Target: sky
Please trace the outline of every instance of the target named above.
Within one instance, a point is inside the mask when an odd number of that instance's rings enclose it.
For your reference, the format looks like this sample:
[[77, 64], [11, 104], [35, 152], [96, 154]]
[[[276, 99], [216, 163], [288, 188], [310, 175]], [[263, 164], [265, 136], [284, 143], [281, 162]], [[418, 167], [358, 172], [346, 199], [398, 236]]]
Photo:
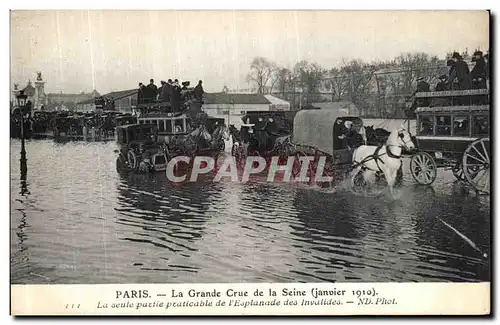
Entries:
[[221, 91], [225, 84], [231, 89], [249, 88], [246, 78], [252, 58], [262, 56], [274, 61], [281, 66], [292, 68], [295, 63], [301, 60], [316, 62], [326, 68], [339, 66], [343, 59], [388, 60], [404, 52], [424, 52], [442, 57], [449, 51], [480, 48], [484, 50], [489, 49], [489, 17], [487, 11], [216, 11], [127, 11], [123, 10], [77, 11], [31, 10], [33, 11], [11, 11], [11, 83], [26, 84], [28, 79], [35, 80], [37, 71], [41, 71], [45, 83], [45, 92], [78, 93], [82, 91], [91, 92], [94, 88], [101, 93], [136, 88], [139, 82], [148, 83], [152, 77], [156, 84], [168, 79], [189, 80], [194, 87], [198, 80], [203, 80], [204, 90], [210, 92]]

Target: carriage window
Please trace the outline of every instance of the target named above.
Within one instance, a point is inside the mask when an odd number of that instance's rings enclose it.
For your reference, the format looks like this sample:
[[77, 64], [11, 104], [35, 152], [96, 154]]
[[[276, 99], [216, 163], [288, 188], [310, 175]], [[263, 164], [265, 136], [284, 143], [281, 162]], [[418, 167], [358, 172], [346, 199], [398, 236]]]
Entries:
[[173, 126], [172, 128], [173, 121], [171, 120], [165, 120], [165, 132], [168, 133], [172, 133], [172, 130]]
[[473, 120], [472, 124], [473, 128], [472, 129], [472, 134], [475, 135], [488, 135], [489, 133], [489, 120], [488, 116], [473, 116]]
[[159, 120], [158, 131], [160, 132], [164, 132], [165, 130], [165, 120]]
[[420, 119], [419, 135], [433, 135], [434, 131], [434, 125], [433, 116], [421, 116]]
[[469, 118], [468, 116], [455, 116], [453, 120], [453, 133], [454, 135], [467, 136], [469, 135], [469, 131], [470, 127]]
[[451, 135], [451, 116], [436, 116], [436, 127], [437, 125], [436, 131], [436, 135]]
[[175, 133], [180, 133], [184, 132], [184, 120], [182, 119], [178, 119], [174, 120], [174, 129]]

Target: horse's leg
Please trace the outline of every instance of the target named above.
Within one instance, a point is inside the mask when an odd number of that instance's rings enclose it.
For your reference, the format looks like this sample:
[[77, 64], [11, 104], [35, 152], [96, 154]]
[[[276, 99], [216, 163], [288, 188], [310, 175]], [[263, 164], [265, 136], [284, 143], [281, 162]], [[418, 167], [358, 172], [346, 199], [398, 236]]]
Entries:
[[391, 194], [394, 197], [392, 198], [396, 198], [396, 195], [394, 187], [396, 180], [397, 173], [397, 169], [395, 170], [389, 169], [385, 169], [384, 172]]
[[371, 183], [369, 182], [374, 179], [375, 173], [374, 171], [368, 169], [364, 171], [363, 176], [364, 180], [367, 184]]
[[362, 166], [360, 165], [356, 167], [355, 167], [351, 173], [349, 177], [349, 178], [351, 181], [351, 185], [354, 186], [355, 178], [358, 174], [362, 168]]

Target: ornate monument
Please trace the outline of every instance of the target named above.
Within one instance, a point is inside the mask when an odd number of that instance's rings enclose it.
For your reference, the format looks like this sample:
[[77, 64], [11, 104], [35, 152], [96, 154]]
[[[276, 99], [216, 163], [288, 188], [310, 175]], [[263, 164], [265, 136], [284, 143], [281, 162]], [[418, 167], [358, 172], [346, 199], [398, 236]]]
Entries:
[[37, 72], [37, 78], [35, 82], [35, 86], [36, 92], [35, 98], [34, 109], [37, 110], [41, 109], [42, 106], [46, 105], [46, 96], [44, 91], [44, 87], [45, 81], [43, 81], [41, 72]]

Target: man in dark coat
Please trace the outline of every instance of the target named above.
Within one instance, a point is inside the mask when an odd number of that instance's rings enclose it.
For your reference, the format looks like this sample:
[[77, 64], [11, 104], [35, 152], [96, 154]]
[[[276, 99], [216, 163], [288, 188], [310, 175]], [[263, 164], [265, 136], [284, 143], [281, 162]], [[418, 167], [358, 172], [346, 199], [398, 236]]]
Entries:
[[[450, 75], [449, 82], [451, 90], [464, 90], [471, 89], [470, 71], [468, 66], [466, 62], [464, 62], [462, 56], [458, 52], [454, 52], [452, 58], [454, 62], [450, 71]], [[470, 98], [466, 96], [467, 97], [456, 97], [452, 99], [454, 105], [465, 105], [470, 103]]]
[[417, 80], [417, 88], [416, 92], [430, 92], [430, 87], [429, 83], [427, 83], [423, 77], [419, 77]]
[[451, 85], [451, 90], [466, 90], [471, 88], [470, 81], [470, 71], [468, 66], [466, 62], [464, 62], [462, 56], [458, 53], [454, 51], [452, 58], [454, 63], [450, 71], [450, 76], [449, 81]]
[[157, 93], [158, 100], [161, 102], [164, 101], [163, 92], [163, 87], [165, 86], [166, 82], [162, 80], [161, 82], [161, 86], [158, 88]]
[[200, 79], [198, 84], [194, 89], [194, 98], [201, 103], [204, 92], [204, 90], [202, 84], [202, 79], [201, 81]]
[[[448, 76], [444, 74], [439, 77], [439, 81], [436, 85], [435, 90], [436, 92], [443, 91], [447, 90], [447, 84]], [[446, 106], [450, 103], [447, 97], [436, 97], [432, 99], [432, 102], [431, 106], [433, 107], [438, 106]]]
[[154, 84], [154, 80], [150, 78], [150, 82], [147, 87], [148, 91], [147, 90], [148, 96], [148, 102], [150, 103], [155, 101], [156, 99], [157, 94], [158, 90], [157, 86]]
[[[486, 64], [485, 60], [481, 51], [476, 51], [472, 60], [475, 64], [471, 72], [471, 77], [472, 89], [487, 89], [486, 72]], [[485, 95], [476, 95], [471, 98], [473, 103], [481, 105], [486, 103], [487, 99]]]
[[178, 112], [180, 110], [181, 100], [181, 88], [177, 79], [176, 78], [172, 86], [171, 95], [171, 105], [174, 111], [174, 112]]
[[351, 126], [345, 133], [345, 140], [347, 145], [350, 150], [354, 149], [364, 144], [364, 141], [362, 136], [360, 133], [361, 129], [363, 125], [361, 120], [354, 120]]
[[472, 60], [475, 64], [475, 65], [471, 72], [472, 86], [473, 89], [483, 89], [487, 88], [486, 85], [486, 64], [485, 60], [481, 51], [476, 51]]
[[167, 102], [171, 102], [172, 86], [172, 80], [170, 79], [168, 79], [167, 83], [163, 86], [162, 90], [163, 96], [163, 100]]
[[[414, 115], [413, 114], [417, 107], [425, 107], [429, 106], [430, 103], [428, 98], [416, 98], [416, 96], [410, 108], [410, 114]], [[417, 88], [415, 92], [412, 94], [414, 95], [420, 92], [429, 92], [430, 90], [430, 85], [425, 81], [423, 77], [419, 77], [417, 80]]]
[[439, 78], [439, 82], [436, 84], [435, 91], [445, 91], [447, 87], [447, 83], [448, 77], [447, 75], [441, 75]]
[[141, 81], [139, 84], [139, 87], [137, 95], [137, 104], [143, 104], [144, 102], [145, 93], [144, 95], [145, 87]]

